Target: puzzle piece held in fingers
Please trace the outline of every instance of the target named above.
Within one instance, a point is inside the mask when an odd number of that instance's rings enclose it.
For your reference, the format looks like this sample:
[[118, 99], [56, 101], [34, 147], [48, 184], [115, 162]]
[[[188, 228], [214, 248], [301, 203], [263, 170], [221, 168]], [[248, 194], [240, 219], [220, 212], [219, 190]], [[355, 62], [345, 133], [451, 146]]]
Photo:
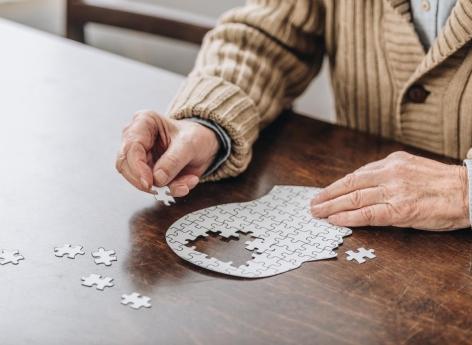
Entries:
[[163, 187], [156, 187], [154, 186], [151, 190], [151, 192], [156, 200], [156, 201], [164, 203], [164, 205], [169, 206], [172, 204], [170, 203], [175, 203], [175, 199], [170, 194], [170, 190], [167, 186]]

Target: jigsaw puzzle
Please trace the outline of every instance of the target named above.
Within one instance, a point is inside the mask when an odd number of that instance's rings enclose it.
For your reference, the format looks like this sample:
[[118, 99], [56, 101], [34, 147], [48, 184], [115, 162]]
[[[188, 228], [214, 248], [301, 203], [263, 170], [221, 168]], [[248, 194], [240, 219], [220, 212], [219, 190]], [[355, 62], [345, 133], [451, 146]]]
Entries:
[[[267, 277], [285, 272], [300, 267], [303, 262], [332, 258], [336, 256], [335, 250], [343, 241], [343, 237], [352, 234], [350, 229], [329, 224], [326, 220], [314, 219], [310, 213], [310, 200], [322, 189], [310, 187], [290, 186], [275, 186], [270, 193], [254, 201], [214, 206], [188, 214], [171, 225], [166, 234], [166, 241], [173, 251], [182, 258], [201, 267], [214, 271], [230, 275], [249, 278]], [[201, 236], [208, 236], [209, 232], [217, 233], [224, 238], [239, 237], [238, 233], [250, 234], [255, 240], [246, 242], [248, 250], [253, 251], [253, 259], [238, 267], [233, 266], [231, 262], [224, 262], [195, 250], [195, 247], [187, 247], [188, 243]]]

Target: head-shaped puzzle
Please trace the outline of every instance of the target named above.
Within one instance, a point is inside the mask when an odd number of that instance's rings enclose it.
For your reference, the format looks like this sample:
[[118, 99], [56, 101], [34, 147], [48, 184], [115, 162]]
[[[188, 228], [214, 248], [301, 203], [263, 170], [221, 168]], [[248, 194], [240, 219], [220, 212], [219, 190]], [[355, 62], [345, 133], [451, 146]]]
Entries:
[[[329, 224], [326, 220], [314, 219], [310, 213], [310, 201], [320, 189], [310, 187], [288, 186], [275, 186], [268, 194], [254, 201], [221, 205], [208, 208], [191, 213], [183, 217], [170, 226], [166, 235], [167, 243], [178, 256], [201, 267], [214, 271], [230, 275], [249, 278], [267, 277], [285, 272], [300, 267], [303, 262], [332, 258], [336, 256], [335, 250], [343, 241], [343, 237], [352, 234], [350, 229]], [[209, 232], [217, 232], [224, 238], [237, 237], [239, 233], [248, 233], [255, 239], [246, 243], [246, 249], [253, 251], [253, 259], [238, 267], [233, 266], [231, 262], [224, 262], [195, 250], [195, 247], [187, 247], [188, 243], [201, 236], [208, 236]]]

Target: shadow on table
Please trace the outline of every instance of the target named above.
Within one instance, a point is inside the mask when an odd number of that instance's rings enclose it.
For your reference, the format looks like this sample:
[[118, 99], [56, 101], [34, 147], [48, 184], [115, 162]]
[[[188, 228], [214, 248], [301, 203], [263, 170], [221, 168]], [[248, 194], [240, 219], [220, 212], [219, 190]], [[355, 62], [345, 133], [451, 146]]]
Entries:
[[144, 209], [134, 214], [130, 221], [130, 233], [131, 251], [126, 259], [125, 266], [133, 283], [142, 291], [148, 291], [157, 286], [191, 283], [207, 280], [214, 278], [245, 280], [245, 278], [232, 277], [206, 270], [187, 262], [176, 255], [168, 246], [165, 238], [165, 234], [170, 225], [182, 215], [174, 216], [175, 211], [165, 207], [158, 206]]

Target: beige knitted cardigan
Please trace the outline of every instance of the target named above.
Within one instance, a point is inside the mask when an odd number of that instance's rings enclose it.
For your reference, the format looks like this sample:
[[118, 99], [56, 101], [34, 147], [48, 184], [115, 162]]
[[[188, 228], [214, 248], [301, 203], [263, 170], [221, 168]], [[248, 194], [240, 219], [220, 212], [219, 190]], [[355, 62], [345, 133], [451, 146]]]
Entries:
[[[472, 37], [472, 0], [459, 0], [445, 26], [430, 50], [426, 54], [411, 23], [410, 0], [251, 0], [244, 7], [232, 10], [221, 18], [218, 26], [206, 36], [194, 69], [171, 105], [170, 112], [174, 118], [199, 117], [215, 121], [227, 131], [232, 140], [232, 152], [229, 158], [209, 179], [215, 179], [240, 174], [251, 160], [251, 148], [261, 128], [268, 124], [302, 92], [319, 71], [325, 54], [329, 57], [333, 91], [335, 95], [337, 122], [342, 125], [390, 138], [434, 152], [457, 158], [464, 158], [472, 145], [472, 55], [470, 42]], [[411, 102], [407, 96], [410, 86], [420, 84], [430, 93], [423, 104]]]

